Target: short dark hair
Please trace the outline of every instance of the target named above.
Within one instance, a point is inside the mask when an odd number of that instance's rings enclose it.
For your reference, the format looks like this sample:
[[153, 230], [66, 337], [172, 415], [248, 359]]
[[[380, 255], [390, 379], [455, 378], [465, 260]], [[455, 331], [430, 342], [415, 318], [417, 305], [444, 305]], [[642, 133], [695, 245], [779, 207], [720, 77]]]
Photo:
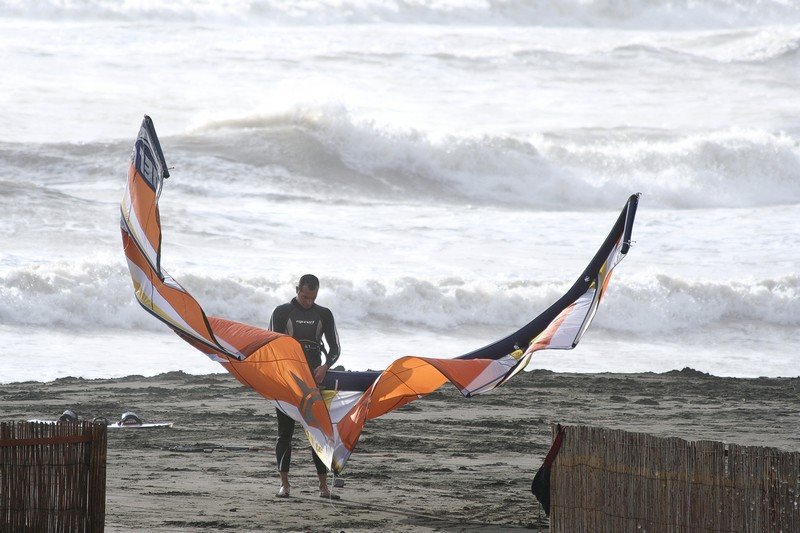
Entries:
[[320, 284], [319, 280], [315, 275], [311, 274], [304, 274], [300, 279], [297, 287], [299, 291], [302, 287], [307, 286], [311, 290], [317, 290]]

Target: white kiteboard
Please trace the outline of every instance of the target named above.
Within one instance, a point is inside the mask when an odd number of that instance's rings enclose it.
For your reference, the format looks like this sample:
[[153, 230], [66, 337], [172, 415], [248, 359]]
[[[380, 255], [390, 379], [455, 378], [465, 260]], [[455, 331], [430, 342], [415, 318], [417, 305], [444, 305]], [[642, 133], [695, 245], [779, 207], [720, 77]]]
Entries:
[[172, 427], [174, 422], [160, 422], [152, 423], [130, 424], [123, 424], [119, 422], [107, 424], [107, 429], [140, 429], [159, 428]]

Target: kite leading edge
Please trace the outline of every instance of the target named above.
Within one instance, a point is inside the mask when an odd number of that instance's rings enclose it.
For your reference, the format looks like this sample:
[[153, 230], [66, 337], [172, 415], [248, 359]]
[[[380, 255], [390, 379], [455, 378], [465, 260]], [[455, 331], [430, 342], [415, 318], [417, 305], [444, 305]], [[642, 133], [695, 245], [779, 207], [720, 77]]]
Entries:
[[137, 299], [144, 309], [171, 328], [179, 336], [225, 368], [244, 384], [268, 399], [274, 400], [280, 409], [303, 425], [313, 448], [331, 470], [339, 474], [354, 450], [367, 420], [378, 417], [433, 392], [449, 381], [466, 397], [486, 392], [502, 384], [526, 367], [535, 351], [546, 349], [572, 349], [577, 345], [591, 322], [610, 281], [612, 271], [628, 252], [639, 195], [630, 196], [608, 236], [576, 282], [559, 300], [517, 331], [489, 345], [452, 359], [409, 356], [398, 358], [383, 371], [352, 372], [329, 371], [321, 388], [317, 387], [299, 343], [292, 337], [234, 321], [206, 315], [197, 301], [161, 267], [161, 229], [158, 202], [163, 183], [170, 175], [151, 118], [145, 116], [133, 148], [125, 192], [121, 204], [122, 241]]

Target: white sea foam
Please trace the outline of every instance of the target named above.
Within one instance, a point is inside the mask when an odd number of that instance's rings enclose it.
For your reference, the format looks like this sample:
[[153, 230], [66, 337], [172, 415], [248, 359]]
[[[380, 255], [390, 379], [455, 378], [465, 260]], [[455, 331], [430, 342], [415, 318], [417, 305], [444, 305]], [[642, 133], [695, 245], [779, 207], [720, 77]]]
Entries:
[[[401, 278], [356, 280], [338, 277], [328, 278], [320, 299], [334, 310], [342, 327], [354, 328], [368, 324], [380, 330], [399, 326], [424, 330], [453, 332], [466, 327], [494, 328], [503, 334], [523, 325], [555, 301], [569, 286], [569, 282], [520, 280], [491, 282], [457, 279], [420, 279], [408, 276]], [[595, 325], [599, 329], [649, 337], [706, 327], [736, 329], [741, 322], [760, 323], [776, 327], [793, 328], [800, 326], [800, 276], [748, 281], [736, 280], [701, 281], [676, 279], [664, 274], [640, 281], [629, 276], [611, 286]], [[163, 326], [140, 309], [133, 298], [125, 266], [85, 264], [14, 269], [0, 276], [0, 323], [24, 326], [55, 327], [80, 331], [109, 329], [162, 330]], [[214, 277], [187, 273], [178, 280], [196, 297], [208, 314], [230, 318], [257, 325], [267, 325], [272, 309], [289, 298], [291, 285], [266, 278]]]
[[[342, 199], [378, 198], [389, 199], [420, 199], [477, 204], [520, 205], [543, 209], [614, 209], [631, 190], [646, 193], [650, 207], [674, 208], [749, 207], [800, 203], [800, 140], [789, 133], [737, 128], [678, 136], [659, 131], [565, 132], [528, 137], [451, 135], [438, 138], [421, 131], [399, 129], [353, 118], [343, 107], [298, 108], [282, 115], [255, 115], [210, 123], [187, 135], [163, 139], [170, 148], [168, 163], [178, 166], [184, 178], [171, 187], [186, 194], [227, 195], [253, 194], [275, 199], [314, 195], [314, 191]], [[106, 193], [113, 193], [106, 177], [124, 166], [126, 151], [117, 144], [39, 145], [4, 143], [1, 169], [42, 182], [39, 190], [6, 181], [6, 190], [21, 198], [10, 207], [23, 207], [25, 196], [56, 195], [51, 204], [33, 205], [36, 210], [86, 200], [89, 194], [80, 190], [92, 183], [106, 184]], [[64, 184], [77, 173], [82, 179], [68, 190]], [[36, 176], [48, 175], [46, 182]]]
[[717, 32], [694, 35], [675, 43], [678, 48], [696, 56], [723, 62], [767, 63], [772, 62], [786, 62], [788, 67], [797, 59], [800, 48], [800, 26], [776, 26], [767, 28], [750, 28], [724, 32]]
[[67, 2], [52, 0], [29, 2], [18, 0], [5, 0], [0, 5], [0, 15], [49, 19], [91, 19], [133, 21], [166, 19], [175, 22], [289, 24], [367, 24], [384, 23], [466, 25], [498, 24], [505, 25], [561, 25], [643, 27], [651, 28], [750, 25], [757, 23], [783, 23], [800, 18], [800, 10], [795, 3], [778, 0], [711, 0], [701, 3], [689, 1], [655, 0], [634, 3], [621, 0], [565, 0], [556, 5], [548, 1], [498, 0], [392, 0], [314, 0], [302, 2], [277, 2], [270, 0], [255, 0], [136, 2], [111, 2], [104, 0], [78, 0]]
[[416, 130], [397, 130], [352, 118], [345, 108], [299, 108], [283, 115], [255, 116], [211, 122], [198, 131], [216, 131], [224, 127], [236, 131], [217, 150], [239, 162], [254, 165], [275, 164], [313, 176], [335, 188], [384, 191], [393, 194], [463, 199], [473, 202], [520, 203], [539, 208], [579, 208], [614, 207], [631, 189], [646, 192], [650, 204], [658, 207], [691, 208], [717, 206], [757, 206], [800, 202], [800, 140], [786, 133], [775, 133], [753, 129], [729, 129], [677, 137], [659, 132], [612, 132], [587, 138], [585, 131], [560, 132], [558, 136], [541, 135], [528, 139], [503, 136], [448, 136], [438, 139]]

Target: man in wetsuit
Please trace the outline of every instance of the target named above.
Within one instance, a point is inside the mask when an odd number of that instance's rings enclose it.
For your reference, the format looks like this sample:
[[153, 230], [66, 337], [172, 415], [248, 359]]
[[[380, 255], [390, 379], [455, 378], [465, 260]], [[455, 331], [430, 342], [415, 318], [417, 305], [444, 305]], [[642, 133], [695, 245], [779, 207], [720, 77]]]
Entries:
[[[298, 340], [301, 345], [310, 368], [317, 384], [321, 384], [328, 370], [338, 359], [340, 352], [339, 342], [333, 316], [330, 310], [315, 303], [319, 287], [319, 279], [310, 273], [301, 277], [296, 288], [297, 296], [288, 303], [277, 306], [271, 317], [269, 329], [273, 331], [287, 334]], [[288, 478], [295, 421], [277, 408], [278, 438], [276, 446], [276, 454], [281, 482], [277, 497], [288, 497], [291, 491]], [[338, 499], [339, 497], [331, 494], [327, 486], [327, 470], [323, 462], [312, 449], [312, 453], [319, 480], [320, 497]], [[322, 340], [323, 334], [328, 345], [324, 365], [322, 361], [323, 345]]]

